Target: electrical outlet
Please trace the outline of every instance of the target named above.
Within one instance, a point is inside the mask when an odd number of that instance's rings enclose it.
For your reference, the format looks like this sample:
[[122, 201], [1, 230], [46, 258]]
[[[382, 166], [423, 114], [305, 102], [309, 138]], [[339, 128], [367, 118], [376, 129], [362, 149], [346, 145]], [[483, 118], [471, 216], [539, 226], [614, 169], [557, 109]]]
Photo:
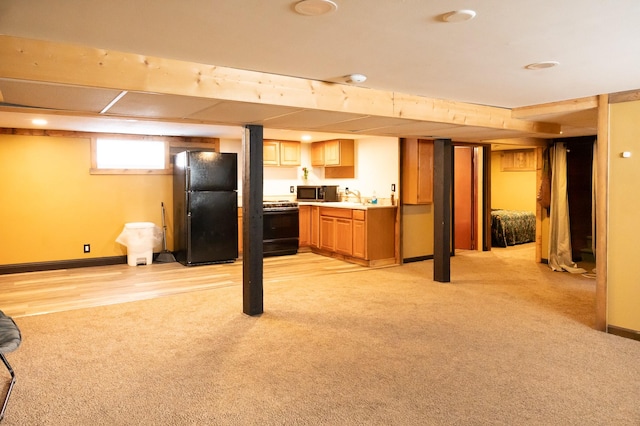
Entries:
[[295, 188], [294, 186], [290, 186], [290, 193], [294, 193], [295, 189]]
[[394, 192], [396, 191], [396, 186], [395, 184], [391, 184], [391, 191]]
[[90, 253], [90, 244], [84, 244], [83, 249], [84, 253]]

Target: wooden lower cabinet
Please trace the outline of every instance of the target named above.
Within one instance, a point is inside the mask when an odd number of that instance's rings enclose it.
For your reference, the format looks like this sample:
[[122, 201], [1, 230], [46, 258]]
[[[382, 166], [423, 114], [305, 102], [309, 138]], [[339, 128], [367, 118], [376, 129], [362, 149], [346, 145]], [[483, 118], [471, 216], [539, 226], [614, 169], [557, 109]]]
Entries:
[[335, 251], [335, 218], [331, 217], [324, 216], [320, 216], [320, 248], [331, 251]]
[[348, 219], [337, 218], [335, 221], [335, 247], [334, 251], [338, 253], [344, 254], [350, 256], [354, 255], [352, 250], [353, 244], [352, 219]]
[[299, 206], [299, 247], [308, 247], [311, 243], [311, 206]]
[[366, 243], [366, 222], [363, 220], [358, 220], [354, 219], [352, 227], [353, 243], [353, 248], [352, 252], [354, 257], [366, 259], [367, 258]]
[[310, 243], [311, 247], [316, 247], [317, 249], [320, 245], [320, 212], [319, 214], [320, 208], [317, 206], [310, 206]]
[[395, 254], [395, 224], [396, 208], [377, 208], [364, 210], [320, 207], [318, 214], [317, 225], [315, 229], [312, 213], [311, 226], [312, 241], [314, 232], [318, 232], [318, 245], [311, 244], [311, 248], [318, 253], [342, 258], [345, 260], [370, 266], [396, 263]]

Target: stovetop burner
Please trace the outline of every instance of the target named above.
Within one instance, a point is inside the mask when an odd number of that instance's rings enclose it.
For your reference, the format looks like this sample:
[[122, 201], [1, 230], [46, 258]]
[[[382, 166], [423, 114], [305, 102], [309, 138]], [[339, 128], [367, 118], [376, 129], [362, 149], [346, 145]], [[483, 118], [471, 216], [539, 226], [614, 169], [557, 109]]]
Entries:
[[263, 210], [267, 211], [284, 210], [298, 210], [298, 203], [294, 201], [282, 200], [276, 201], [263, 201]]

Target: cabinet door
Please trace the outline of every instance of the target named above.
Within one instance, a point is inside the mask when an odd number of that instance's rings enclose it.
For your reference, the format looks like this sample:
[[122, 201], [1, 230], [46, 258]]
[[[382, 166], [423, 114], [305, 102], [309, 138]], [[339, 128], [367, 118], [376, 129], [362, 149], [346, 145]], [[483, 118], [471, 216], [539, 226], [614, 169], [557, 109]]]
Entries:
[[310, 245], [311, 235], [311, 206], [299, 206], [299, 246], [303, 247]]
[[311, 166], [325, 166], [324, 146], [324, 142], [311, 143]]
[[403, 165], [402, 172], [402, 201], [406, 204], [429, 204], [433, 202], [433, 141], [429, 140], [425, 140], [410, 138], [402, 140], [402, 160]]
[[326, 141], [324, 144], [324, 162], [326, 166], [340, 166], [340, 140], [334, 140], [332, 141]]
[[320, 247], [320, 223], [319, 206], [311, 206], [310, 213], [310, 220], [311, 234], [310, 236], [311, 240], [310, 242], [313, 247]]
[[320, 216], [320, 248], [331, 251], [335, 251], [335, 223], [336, 219], [331, 217]]
[[280, 166], [298, 166], [301, 164], [300, 157], [300, 142], [280, 141]]
[[263, 141], [263, 164], [266, 165], [275, 165], [275, 166], [279, 165], [279, 156], [280, 158], [279, 149], [279, 142], [275, 141]]
[[335, 221], [335, 250], [336, 252], [350, 256], [353, 254], [352, 220], [348, 219], [337, 218]]
[[366, 246], [366, 222], [363, 220], [353, 220], [353, 256], [358, 258], [367, 259]]
[[433, 203], [433, 146], [434, 146], [432, 141], [420, 140], [418, 146], [418, 187], [417, 200], [419, 204], [428, 203]]

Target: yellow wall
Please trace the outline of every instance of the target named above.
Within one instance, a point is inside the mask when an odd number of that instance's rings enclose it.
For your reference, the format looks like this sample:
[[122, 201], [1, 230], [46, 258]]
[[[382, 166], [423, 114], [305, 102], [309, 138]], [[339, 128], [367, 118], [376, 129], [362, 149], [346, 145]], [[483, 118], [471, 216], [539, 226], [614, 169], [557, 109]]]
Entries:
[[[0, 135], [0, 180], [2, 187], [0, 194], [0, 265], [126, 255], [126, 248], [115, 242], [125, 223], [132, 222], [149, 221], [161, 225], [161, 202], [165, 203], [168, 225], [172, 223], [172, 177], [168, 175], [90, 175], [90, 140], [86, 138]], [[83, 254], [84, 243], [91, 243], [91, 253]], [[169, 235], [168, 242], [170, 249], [172, 241]]]
[[403, 259], [433, 255], [434, 253], [434, 225], [433, 204], [426, 205], [402, 205], [402, 255]]
[[501, 171], [501, 151], [492, 152], [491, 165], [491, 208], [496, 209], [516, 210], [536, 212], [536, 197], [537, 193], [536, 182], [536, 171]]
[[[637, 121], [640, 116], [640, 101], [630, 102], [610, 105], [610, 128], [609, 133], [610, 143], [609, 186], [608, 250], [607, 299], [607, 312], [609, 325], [640, 331], [640, 262], [638, 262], [638, 245], [637, 238], [640, 233], [640, 222], [637, 215], [640, 210], [640, 191], [637, 186], [640, 181], [640, 150], [635, 148], [640, 147], [640, 126]], [[629, 150], [632, 154], [631, 158], [621, 158], [621, 153]]]

